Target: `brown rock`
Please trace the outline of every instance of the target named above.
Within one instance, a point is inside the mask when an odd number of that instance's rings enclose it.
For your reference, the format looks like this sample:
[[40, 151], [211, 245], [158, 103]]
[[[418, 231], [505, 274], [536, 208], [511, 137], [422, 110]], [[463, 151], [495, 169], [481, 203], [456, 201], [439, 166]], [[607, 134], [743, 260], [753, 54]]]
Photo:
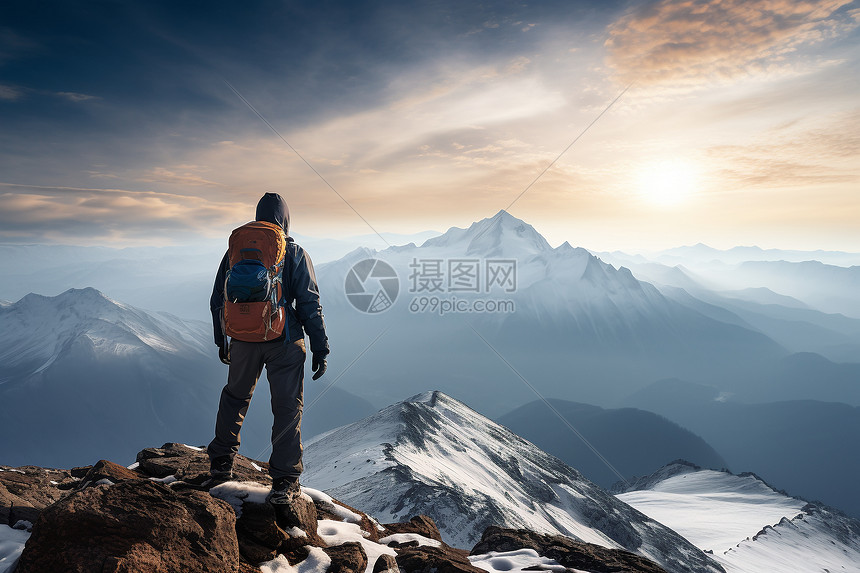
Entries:
[[429, 516], [423, 515], [419, 515], [410, 519], [410, 522], [389, 524], [384, 525], [385, 530], [383, 537], [393, 534], [402, 533], [415, 533], [438, 541], [442, 541], [441, 535], [434, 521]]
[[[275, 512], [272, 506], [267, 503], [253, 503], [245, 501], [242, 506], [241, 516], [237, 518], [236, 529], [240, 542], [240, 550], [242, 538], [249, 539], [275, 552], [290, 536], [276, 523]], [[252, 562], [259, 561], [251, 559]]]
[[277, 550], [265, 546], [257, 542], [252, 538], [245, 536], [238, 536], [238, 546], [240, 555], [242, 560], [249, 563], [260, 563], [274, 559], [277, 555]]
[[202, 492], [174, 492], [168, 486], [148, 480], [124, 481], [112, 486], [96, 486], [77, 491], [42, 511], [19, 561], [16, 573], [33, 573], [45, 571], [60, 571], [75, 573], [96, 571], [113, 573], [139, 571], [157, 573], [236, 572], [239, 566], [238, 545], [235, 530], [235, 514], [229, 505]]
[[69, 472], [72, 476], [78, 479], [81, 479], [86, 476], [86, 475], [93, 466], [82, 466], [78, 467], [72, 468]]
[[367, 566], [367, 555], [360, 543], [354, 542], [349, 542], [337, 546], [324, 548], [323, 551], [331, 558], [332, 562], [326, 573], [363, 573]]
[[137, 453], [138, 470], [149, 477], [164, 478], [172, 475], [180, 479], [185, 476], [198, 475], [209, 471], [209, 459], [205, 451], [196, 450], [180, 444], [172, 443], [166, 443], [160, 448], [147, 448]]
[[377, 559], [373, 568], [373, 573], [400, 573], [400, 571], [396, 560], [392, 555], [382, 554]]
[[272, 510], [275, 514], [277, 526], [283, 529], [287, 536], [277, 551], [284, 554], [291, 563], [303, 560], [307, 555], [307, 546], [326, 547], [326, 543], [319, 535], [317, 529], [317, 507], [306, 496], [300, 496], [291, 504], [278, 505]]
[[[283, 553], [291, 560], [301, 560], [306, 554], [305, 546], [325, 547], [325, 542], [317, 535], [317, 523], [314, 505], [309, 500], [299, 499], [293, 507], [285, 506], [277, 512], [271, 504], [245, 502], [242, 507], [242, 515], [237, 520], [236, 527], [240, 551], [243, 557], [251, 563], [256, 563], [273, 559], [277, 553]], [[281, 513], [280, 526], [276, 515]], [[301, 530], [305, 534], [301, 536], [297, 530]], [[269, 557], [260, 559], [264, 553]]]
[[397, 563], [402, 573], [486, 573], [486, 571], [471, 565], [468, 559], [468, 552], [450, 547], [443, 543], [440, 547], [433, 547], [427, 546], [398, 548]]
[[[172, 443], [166, 443], [160, 448], [146, 448], [137, 454], [138, 472], [150, 477], [163, 478], [173, 475], [179, 480], [189, 479], [199, 476], [208, 475], [209, 469], [209, 459], [205, 450], [199, 450], [182, 444]], [[268, 471], [268, 464], [264, 462], [255, 462], [238, 454], [234, 459], [233, 472], [235, 481], [252, 481], [266, 485], [271, 483]], [[261, 470], [256, 469], [252, 464], [256, 464]]]
[[308, 537], [317, 537], [317, 531], [318, 517], [317, 508], [314, 503], [305, 496], [299, 496], [289, 504], [279, 504], [273, 508], [278, 526], [285, 530], [289, 530], [293, 528], [297, 528], [305, 532]]
[[60, 499], [67, 494], [67, 490], [72, 488], [77, 481], [68, 471], [48, 469], [31, 466], [16, 468], [5, 466], [0, 466], [0, 524], [14, 525], [19, 520], [29, 521], [34, 524], [41, 510]]
[[553, 559], [567, 568], [585, 570], [596, 573], [666, 573], [664, 569], [644, 557], [623, 550], [607, 548], [591, 544], [579, 542], [559, 535], [545, 535], [526, 530], [511, 530], [492, 526], [485, 531], [480, 542], [472, 550], [471, 555], [483, 554], [493, 551], [503, 552], [529, 548], [534, 549], [539, 555]]
[[86, 475], [81, 480], [77, 487], [80, 489], [94, 485], [103, 480], [107, 480], [114, 484], [123, 481], [140, 479], [142, 476], [138, 473], [125, 467], [106, 460], [102, 460], [90, 468]]

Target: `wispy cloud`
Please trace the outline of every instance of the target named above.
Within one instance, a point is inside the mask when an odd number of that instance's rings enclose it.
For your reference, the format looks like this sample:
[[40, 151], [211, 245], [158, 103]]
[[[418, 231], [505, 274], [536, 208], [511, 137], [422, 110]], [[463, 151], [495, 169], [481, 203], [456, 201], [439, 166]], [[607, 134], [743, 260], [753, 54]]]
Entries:
[[855, 111], [838, 115], [826, 125], [812, 128], [792, 123], [770, 130], [751, 142], [743, 144], [713, 146], [707, 152], [712, 163], [718, 170], [719, 183], [723, 189], [748, 191], [763, 189], [821, 188], [830, 184], [849, 183], [860, 181], [860, 170], [857, 166], [856, 158], [860, 153], [860, 112]]
[[92, 95], [73, 92], [56, 92], [56, 95], [60, 97], [68, 100], [74, 102], [82, 102], [84, 101], [101, 99], [100, 97]]
[[859, 24], [857, 11], [839, 12], [850, 0], [661, 0], [631, 10], [609, 27], [606, 43], [607, 62], [624, 83], [634, 81], [641, 85], [701, 86], [704, 82], [731, 80], [761, 71], [776, 70], [796, 70], [801, 62], [786, 59], [788, 54], [851, 30]]
[[62, 91], [56, 92], [19, 86], [4, 85], [0, 83], [0, 100], [15, 101], [24, 99], [27, 94], [33, 95], [57, 97], [75, 103], [102, 99], [101, 97], [82, 93]]
[[200, 173], [201, 169], [197, 166], [191, 165], [179, 165], [174, 168], [156, 167], [136, 180], [148, 183], [163, 183], [176, 184], [184, 186], [210, 186], [219, 187], [223, 184], [205, 178]]
[[25, 185], [0, 182], [0, 240], [29, 240], [33, 241], [83, 239], [89, 242], [103, 240], [109, 237], [125, 241], [143, 240], [159, 242], [164, 239], [163, 233], [169, 233], [175, 237], [194, 234], [217, 235], [248, 216], [248, 204], [212, 201], [204, 197], [118, 189], [95, 189]]
[[19, 99], [23, 97], [23, 91], [18, 88], [12, 86], [4, 85], [0, 84], [0, 100], [10, 101], [14, 101]]

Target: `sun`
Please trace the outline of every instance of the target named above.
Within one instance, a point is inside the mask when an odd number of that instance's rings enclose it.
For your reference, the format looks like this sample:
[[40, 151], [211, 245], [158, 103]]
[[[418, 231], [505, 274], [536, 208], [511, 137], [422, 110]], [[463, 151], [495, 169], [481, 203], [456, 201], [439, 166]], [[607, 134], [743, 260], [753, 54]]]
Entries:
[[665, 207], [674, 207], [689, 199], [697, 191], [699, 184], [699, 174], [695, 164], [689, 161], [680, 159], [669, 159], [649, 163], [641, 168], [636, 177], [636, 186], [641, 196], [646, 200], [658, 206]]

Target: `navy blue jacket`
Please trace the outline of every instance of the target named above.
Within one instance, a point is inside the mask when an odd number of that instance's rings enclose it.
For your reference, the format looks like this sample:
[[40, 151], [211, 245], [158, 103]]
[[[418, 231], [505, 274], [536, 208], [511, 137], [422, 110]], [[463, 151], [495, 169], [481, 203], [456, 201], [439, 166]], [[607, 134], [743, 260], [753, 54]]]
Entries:
[[[328, 339], [326, 335], [319, 291], [312, 262], [308, 254], [289, 235], [289, 211], [285, 201], [277, 193], [266, 193], [257, 205], [256, 220], [270, 222], [281, 226], [287, 239], [282, 288], [282, 303], [286, 312], [286, 321], [284, 333], [280, 338], [292, 341], [303, 339], [307, 332], [312, 353], [326, 356], [329, 352]], [[222, 309], [224, 302], [224, 287], [229, 264], [227, 252], [225, 253], [216, 275], [210, 302], [210, 309], [212, 314], [215, 344], [221, 347], [226, 342], [221, 320]]]

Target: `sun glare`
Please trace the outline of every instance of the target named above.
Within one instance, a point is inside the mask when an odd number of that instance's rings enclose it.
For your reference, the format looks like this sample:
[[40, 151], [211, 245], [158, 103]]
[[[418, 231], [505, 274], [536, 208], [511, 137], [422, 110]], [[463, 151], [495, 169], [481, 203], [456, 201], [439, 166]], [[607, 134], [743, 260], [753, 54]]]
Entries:
[[636, 185], [641, 196], [646, 200], [658, 206], [669, 207], [679, 205], [695, 193], [698, 185], [698, 174], [695, 165], [691, 162], [678, 159], [672, 159], [650, 163], [642, 168], [637, 175]]

